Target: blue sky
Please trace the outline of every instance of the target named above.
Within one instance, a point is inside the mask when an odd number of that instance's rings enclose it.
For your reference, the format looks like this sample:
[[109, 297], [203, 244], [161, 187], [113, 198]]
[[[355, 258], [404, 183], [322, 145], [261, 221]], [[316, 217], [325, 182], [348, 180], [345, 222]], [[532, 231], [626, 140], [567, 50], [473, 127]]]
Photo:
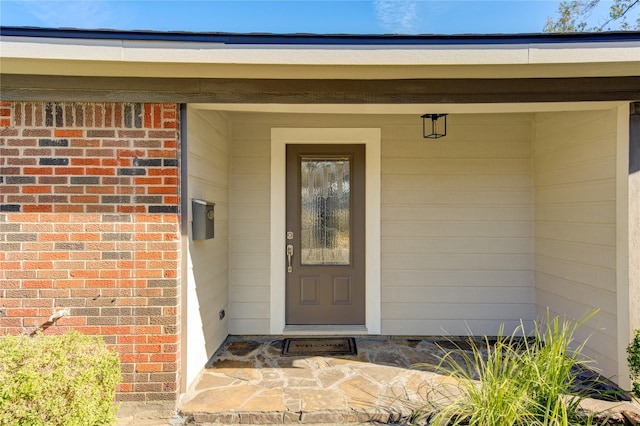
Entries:
[[338, 0], [330, 1], [308, 0], [251, 1], [237, 0], [199, 0], [167, 1], [145, 0], [86, 0], [82, 1], [0, 0], [0, 23], [5, 26], [36, 26], [43, 27], [104, 28], [124, 30], [191, 31], [220, 32], [317, 33], [383, 34], [390, 33], [414, 34], [509, 33], [524, 33], [541, 32], [548, 16], [554, 16], [560, 2], [553, 0], [513, 0], [509, 1], [461, 0]]

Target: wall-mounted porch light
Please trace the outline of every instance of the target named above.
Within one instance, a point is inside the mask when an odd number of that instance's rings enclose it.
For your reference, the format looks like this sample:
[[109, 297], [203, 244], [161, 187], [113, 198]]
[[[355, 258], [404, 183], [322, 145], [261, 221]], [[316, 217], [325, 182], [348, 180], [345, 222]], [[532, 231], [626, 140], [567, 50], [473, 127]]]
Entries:
[[447, 132], [447, 114], [425, 114], [421, 116], [423, 123], [423, 138], [432, 138], [434, 139], [439, 138], [446, 136]]

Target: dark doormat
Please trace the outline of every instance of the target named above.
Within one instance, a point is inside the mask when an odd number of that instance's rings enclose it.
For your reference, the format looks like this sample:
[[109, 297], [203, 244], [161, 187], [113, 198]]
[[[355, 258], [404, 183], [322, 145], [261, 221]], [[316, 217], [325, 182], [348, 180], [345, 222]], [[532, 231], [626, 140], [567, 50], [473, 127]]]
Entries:
[[288, 356], [305, 356], [346, 355], [357, 355], [357, 351], [355, 338], [285, 338], [283, 345], [282, 354]]

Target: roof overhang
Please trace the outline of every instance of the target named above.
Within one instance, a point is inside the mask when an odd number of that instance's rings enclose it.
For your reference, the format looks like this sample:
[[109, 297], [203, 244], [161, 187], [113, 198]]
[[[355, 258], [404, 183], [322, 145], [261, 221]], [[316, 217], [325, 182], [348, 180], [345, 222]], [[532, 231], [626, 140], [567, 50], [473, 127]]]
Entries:
[[4, 27], [0, 33], [2, 72], [10, 74], [34, 74], [121, 77], [187, 78], [288, 78], [383, 79], [410, 78], [541, 78], [639, 75], [640, 67], [640, 33], [612, 33], [596, 35], [444, 36], [380, 36], [228, 35], [208, 34], [25, 29]]
[[172, 33], [66, 30], [2, 27], [0, 31], [0, 87], [4, 98], [38, 99], [46, 93], [48, 99], [69, 100], [131, 100], [215, 103], [312, 103], [324, 104], [398, 103], [462, 103], [596, 101], [636, 100], [640, 98], [640, 32], [568, 35], [402, 36], [347, 36]]

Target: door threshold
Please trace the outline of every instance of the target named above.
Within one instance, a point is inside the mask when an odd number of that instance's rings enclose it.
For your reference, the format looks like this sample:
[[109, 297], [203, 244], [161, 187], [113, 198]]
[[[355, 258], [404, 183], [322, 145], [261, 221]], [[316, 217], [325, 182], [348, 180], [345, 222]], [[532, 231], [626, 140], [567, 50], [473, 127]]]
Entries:
[[286, 335], [320, 335], [318, 336], [327, 335], [365, 335], [369, 334], [365, 325], [286, 325], [283, 334]]

